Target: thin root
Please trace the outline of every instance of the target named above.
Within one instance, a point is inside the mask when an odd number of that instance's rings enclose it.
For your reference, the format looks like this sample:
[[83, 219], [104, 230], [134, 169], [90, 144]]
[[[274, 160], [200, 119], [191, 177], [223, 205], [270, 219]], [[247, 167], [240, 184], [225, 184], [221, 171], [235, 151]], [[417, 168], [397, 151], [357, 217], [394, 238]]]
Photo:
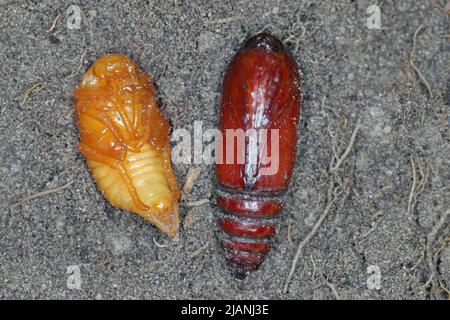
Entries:
[[323, 280], [323, 284], [321, 285], [326, 285], [332, 292], [336, 300], [341, 300], [340, 294], [339, 293], [334, 284], [330, 282], [324, 277]]
[[161, 244], [156, 241], [154, 237], [153, 240], [153, 241], [158, 248], [164, 248], [168, 247], [168, 244]]
[[444, 6], [439, 5], [439, 3], [437, 1], [433, 0], [432, 2], [434, 6], [441, 10], [442, 11], [450, 15], [450, 2], [448, 2], [446, 6], [442, 7]]
[[188, 258], [191, 259], [199, 255], [200, 254], [209, 247], [210, 244], [212, 239], [209, 239], [204, 245], [197, 250], [193, 252], [188, 253]]
[[73, 71], [70, 75], [66, 77], [66, 80], [72, 78], [77, 75], [77, 73], [81, 70], [83, 63], [84, 58], [86, 54], [86, 48], [81, 55], [80, 58], [79, 64], [76, 70]]
[[287, 239], [289, 243], [292, 243], [292, 223], [290, 219], [288, 223], [287, 234]]
[[358, 247], [359, 247], [367, 240], [369, 235], [373, 233], [378, 227], [381, 221], [384, 219], [385, 215], [384, 214], [379, 218], [378, 218], [371, 228], [364, 234], [360, 238], [357, 243]]
[[421, 81], [425, 86], [427, 89], [430, 98], [434, 97], [433, 96], [431, 88], [427, 80], [423, 74], [420, 70], [414, 63], [413, 61], [416, 49], [416, 47], [417, 37], [419, 33], [424, 27], [423, 25], [420, 25], [416, 30], [414, 34], [413, 41], [413, 45], [409, 59], [409, 63], [411, 66], [415, 71], [419, 77]]
[[315, 234], [328, 214], [333, 204], [336, 199], [333, 195], [334, 193], [334, 180], [335, 179], [331, 178], [327, 195], [327, 204], [323, 212], [315, 224], [313, 228], [303, 240], [299, 244], [295, 255], [287, 278], [285, 284], [283, 291], [285, 293], [287, 293], [289, 285], [294, 273], [299, 259], [301, 255], [303, 249], [308, 242]]
[[40, 88], [42, 88], [44, 87], [44, 83], [42, 82], [40, 82], [35, 84], [30, 88], [28, 89], [24, 92], [22, 101], [21, 102], [21, 106], [25, 105], [29, 98], [32, 92]]
[[56, 27], [58, 21], [62, 15], [64, 13], [60, 12], [55, 18], [51, 26], [47, 31], [47, 33], [51, 33]]
[[210, 21], [206, 24], [209, 25], [225, 24], [236, 21], [241, 19], [241, 16], [233, 16], [231, 17], [218, 19]]
[[18, 202], [10, 206], [10, 208], [15, 208], [20, 206], [26, 202], [34, 199], [48, 195], [54, 193], [59, 192], [63, 190], [68, 188], [75, 181], [73, 180], [62, 186], [35, 193], [35, 194], [28, 196], [24, 198]]
[[299, 259], [305, 246], [309, 241], [317, 232], [323, 222], [328, 215], [333, 205], [337, 198], [337, 188], [334, 183], [335, 182], [334, 178], [333, 173], [337, 172], [340, 166], [348, 155], [355, 141], [359, 128], [359, 121], [357, 121], [350, 140], [348, 145], [344, 153], [338, 160], [335, 166], [330, 166], [331, 170], [331, 174], [329, 180], [329, 185], [327, 193], [327, 198], [326, 205], [324, 210], [317, 221], [312, 229], [304, 239], [300, 241], [298, 246], [288, 275], [286, 279], [283, 291], [285, 293], [287, 293], [288, 289], [296, 268]]
[[413, 157], [412, 156], [410, 160], [411, 162], [411, 166], [413, 179], [411, 188], [409, 196], [407, 208], [407, 212], [406, 213], [408, 218], [411, 219], [411, 213], [413, 205], [412, 206], [413, 203], [415, 192], [416, 187], [417, 179], [415, 164]]
[[337, 161], [335, 165], [332, 169], [332, 170], [330, 171], [335, 172], [338, 170], [342, 163], [347, 157], [352, 148], [356, 138], [358, 132], [360, 128], [360, 124], [358, 120], [353, 131], [348, 145], [346, 149], [342, 155]]

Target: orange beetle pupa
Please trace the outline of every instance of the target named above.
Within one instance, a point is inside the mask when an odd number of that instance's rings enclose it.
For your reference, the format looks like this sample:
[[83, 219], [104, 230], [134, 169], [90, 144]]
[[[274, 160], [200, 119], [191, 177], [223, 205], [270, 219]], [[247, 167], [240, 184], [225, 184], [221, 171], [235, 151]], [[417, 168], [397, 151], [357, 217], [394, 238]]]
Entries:
[[150, 81], [149, 76], [127, 57], [123, 55], [110, 54], [100, 57], [86, 73], [75, 92], [77, 117], [80, 134], [79, 150], [87, 158], [87, 164], [90, 169], [98, 187], [111, 204], [118, 208], [136, 213], [154, 224], [162, 231], [172, 237], [177, 236], [179, 225], [178, 203], [180, 194], [170, 161], [169, 133], [169, 125], [157, 107], [155, 95], [155, 88]]

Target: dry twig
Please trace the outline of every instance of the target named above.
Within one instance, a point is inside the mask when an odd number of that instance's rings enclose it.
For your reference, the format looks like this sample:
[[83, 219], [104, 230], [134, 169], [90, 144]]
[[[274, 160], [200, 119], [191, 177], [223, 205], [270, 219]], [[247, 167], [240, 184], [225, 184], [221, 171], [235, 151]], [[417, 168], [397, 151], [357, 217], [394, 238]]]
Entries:
[[184, 204], [188, 207], [194, 207], [201, 206], [205, 204], [209, 203], [210, 200], [205, 198], [205, 199], [198, 200], [196, 201], [187, 202]]
[[201, 167], [193, 167], [189, 168], [186, 178], [186, 181], [183, 187], [183, 193], [186, 195], [190, 193], [191, 192], [196, 180], [197, 180], [201, 173], [202, 169]]

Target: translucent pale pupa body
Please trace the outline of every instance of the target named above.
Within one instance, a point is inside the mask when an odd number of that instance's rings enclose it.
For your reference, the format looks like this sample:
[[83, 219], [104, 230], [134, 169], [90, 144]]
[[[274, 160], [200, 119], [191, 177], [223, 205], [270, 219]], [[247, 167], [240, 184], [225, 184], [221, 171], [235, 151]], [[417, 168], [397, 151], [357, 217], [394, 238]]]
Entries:
[[180, 194], [170, 161], [169, 132], [169, 125], [158, 108], [155, 96], [155, 88], [151, 82], [149, 76], [127, 57], [123, 55], [111, 54], [100, 57], [86, 73], [79, 86], [75, 91], [77, 120], [80, 133], [79, 150], [85, 157], [98, 187], [109, 202], [115, 207], [138, 214], [155, 225], [162, 231], [173, 238], [177, 235], [179, 226], [178, 202]]

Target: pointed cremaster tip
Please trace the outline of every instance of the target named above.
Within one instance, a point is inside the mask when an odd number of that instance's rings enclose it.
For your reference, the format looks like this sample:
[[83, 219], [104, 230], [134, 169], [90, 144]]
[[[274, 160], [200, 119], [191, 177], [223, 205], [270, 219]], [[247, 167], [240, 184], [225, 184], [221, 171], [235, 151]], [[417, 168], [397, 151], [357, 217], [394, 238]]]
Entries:
[[231, 251], [225, 250], [226, 256], [227, 261], [231, 268], [233, 274], [236, 278], [241, 280], [245, 279], [250, 272], [257, 270], [262, 263], [266, 254], [267, 253], [260, 253], [244, 251]]
[[262, 32], [248, 39], [244, 46], [244, 50], [249, 50], [258, 48], [262, 48], [266, 50], [267, 51], [276, 52], [283, 51], [284, 49], [282, 42], [277, 38], [268, 33], [264, 32]]

